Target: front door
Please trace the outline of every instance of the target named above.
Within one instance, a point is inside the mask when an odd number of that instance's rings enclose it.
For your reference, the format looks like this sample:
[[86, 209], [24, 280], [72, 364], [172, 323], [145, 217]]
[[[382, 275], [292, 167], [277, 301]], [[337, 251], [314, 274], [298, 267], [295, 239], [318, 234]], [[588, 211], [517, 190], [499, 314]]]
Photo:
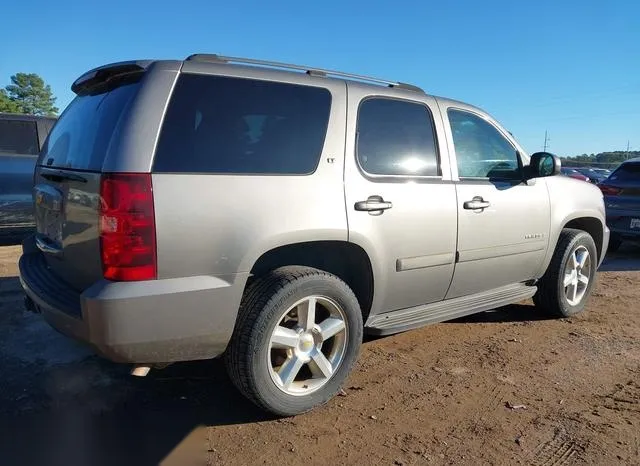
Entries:
[[373, 265], [376, 292], [371, 310], [372, 314], [417, 306], [443, 299], [451, 282], [455, 259], [456, 227], [457, 222], [455, 188], [451, 181], [445, 139], [438, 140], [435, 134], [442, 134], [442, 122], [434, 99], [417, 93], [414, 100], [397, 99], [382, 88], [375, 96], [360, 87], [349, 88], [349, 104], [347, 115], [353, 115], [347, 129], [347, 151], [345, 159], [345, 178], [346, 204], [349, 228], [349, 240], [361, 246], [368, 253]]
[[448, 121], [452, 143], [449, 150], [456, 155], [452, 157], [453, 171], [457, 171], [456, 187], [458, 203], [458, 258], [452, 283], [446, 298], [453, 298], [489, 290], [532, 279], [540, 267], [547, 251], [550, 225], [550, 211], [549, 198], [544, 178], [523, 182], [522, 163], [518, 150], [501, 130], [488, 119], [470, 110], [448, 108], [442, 115]]

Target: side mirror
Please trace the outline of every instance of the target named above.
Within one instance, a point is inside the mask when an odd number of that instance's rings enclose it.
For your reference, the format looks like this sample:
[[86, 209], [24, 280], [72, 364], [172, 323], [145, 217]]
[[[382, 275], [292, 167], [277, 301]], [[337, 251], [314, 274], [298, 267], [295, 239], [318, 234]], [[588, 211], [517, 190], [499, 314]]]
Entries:
[[530, 157], [529, 173], [531, 178], [546, 177], [557, 175], [561, 173], [561, 163], [560, 158], [553, 154], [546, 152], [536, 152]]

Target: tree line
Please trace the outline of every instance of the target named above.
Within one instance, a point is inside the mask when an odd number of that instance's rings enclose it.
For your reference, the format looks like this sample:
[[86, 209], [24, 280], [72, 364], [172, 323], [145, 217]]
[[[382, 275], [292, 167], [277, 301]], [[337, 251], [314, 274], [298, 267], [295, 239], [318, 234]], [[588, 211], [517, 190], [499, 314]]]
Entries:
[[11, 77], [11, 83], [4, 88], [0, 88], [0, 112], [39, 115], [56, 116], [59, 110], [55, 105], [56, 98], [53, 94], [50, 85], [46, 84], [42, 78], [37, 74], [33, 73], [17, 73]]
[[609, 152], [603, 152], [596, 154], [583, 154], [571, 157], [561, 157], [563, 165], [568, 166], [581, 167], [592, 166], [606, 168], [613, 168], [623, 161], [635, 157], [640, 157], [640, 151], [613, 151]]

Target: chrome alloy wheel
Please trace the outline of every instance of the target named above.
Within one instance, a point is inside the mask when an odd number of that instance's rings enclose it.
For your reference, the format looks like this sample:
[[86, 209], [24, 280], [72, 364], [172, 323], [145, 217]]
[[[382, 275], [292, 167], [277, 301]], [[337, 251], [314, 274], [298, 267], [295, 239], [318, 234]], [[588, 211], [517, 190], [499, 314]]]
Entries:
[[328, 298], [320, 296], [309, 296], [297, 302], [282, 314], [269, 339], [268, 364], [270, 376], [278, 388], [289, 395], [302, 396], [312, 393], [324, 386], [338, 369], [344, 358], [348, 333], [346, 313], [337, 303]]
[[563, 284], [566, 300], [572, 306], [579, 304], [585, 295], [592, 275], [592, 266], [591, 257], [588, 250], [585, 246], [578, 246], [571, 254], [565, 267]]

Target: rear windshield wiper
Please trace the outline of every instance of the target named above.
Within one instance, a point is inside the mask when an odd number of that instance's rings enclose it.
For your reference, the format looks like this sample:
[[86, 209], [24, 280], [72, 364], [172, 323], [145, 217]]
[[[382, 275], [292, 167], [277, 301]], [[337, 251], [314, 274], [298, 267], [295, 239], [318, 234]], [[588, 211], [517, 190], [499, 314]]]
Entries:
[[64, 180], [80, 182], [84, 183], [88, 182], [86, 178], [80, 175], [72, 173], [65, 172], [60, 170], [51, 171], [47, 170], [46, 172], [40, 173], [42, 177], [51, 181], [59, 182]]

